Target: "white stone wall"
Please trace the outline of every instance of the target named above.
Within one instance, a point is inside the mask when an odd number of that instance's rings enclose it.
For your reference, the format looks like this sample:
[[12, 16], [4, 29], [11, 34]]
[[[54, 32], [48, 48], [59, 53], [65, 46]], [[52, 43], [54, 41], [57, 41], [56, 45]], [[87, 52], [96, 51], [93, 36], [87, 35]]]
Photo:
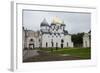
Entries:
[[87, 33], [85, 33], [83, 37], [83, 47], [86, 47], [84, 48], [89, 47], [90, 47], [90, 43], [89, 34]]
[[[46, 48], [44, 47], [46, 47], [46, 43], [48, 43], [48, 48], [51, 47], [52, 47], [52, 43], [51, 45], [52, 39], [53, 41], [53, 47], [56, 47], [56, 43], [58, 43], [58, 47], [61, 48], [61, 40], [63, 39], [64, 40], [63, 44], [63, 48], [68, 47], [73, 47], [73, 44], [71, 40], [71, 36], [70, 35], [59, 37], [61, 36], [55, 37], [57, 36], [53, 36], [53, 37], [47, 34], [44, 34], [42, 37], [42, 47]], [[68, 42], [68, 46], [67, 44]]]
[[[64, 36], [65, 43], [64, 41], [65, 46], [63, 47], [73, 47], [73, 42], [71, 40], [71, 35], [68, 35]], [[68, 43], [68, 44], [67, 45], [67, 43]]]
[[[27, 48], [29, 48], [29, 44], [34, 44], [34, 48], [38, 48], [39, 46], [39, 38], [32, 37], [28, 37], [27, 40]], [[33, 40], [31, 43], [30, 39], [34, 39]]]
[[46, 47], [46, 42], [47, 43], [49, 44], [47, 46], [50, 47], [51, 47], [51, 42], [50, 37], [47, 33], [47, 35], [45, 34], [41, 36], [43, 37], [41, 39], [42, 43], [42, 47], [45, 48]]
[[[46, 42], [47, 44], [47, 48], [48, 48], [52, 47], [52, 43], [51, 43], [53, 39], [53, 47], [56, 47], [56, 43], [58, 43], [58, 47], [61, 48], [61, 42], [62, 38], [64, 42], [63, 43], [63, 48], [68, 47], [73, 47], [73, 42], [71, 40], [71, 35], [61, 36], [56, 36], [58, 37], [54, 36], [53, 37], [49, 34], [45, 34], [43, 35], [42, 36], [37, 38], [32, 36], [33, 37], [28, 37], [26, 42], [27, 44], [27, 48], [29, 48], [29, 44], [32, 44], [33, 43], [35, 48], [39, 48], [40, 46], [40, 44], [42, 41], [42, 46], [41, 47], [46, 48]], [[30, 39], [33, 39], [33, 42], [30, 42]], [[41, 42], [39, 40], [40, 37]], [[23, 43], [23, 45], [24, 45], [24, 44]]]

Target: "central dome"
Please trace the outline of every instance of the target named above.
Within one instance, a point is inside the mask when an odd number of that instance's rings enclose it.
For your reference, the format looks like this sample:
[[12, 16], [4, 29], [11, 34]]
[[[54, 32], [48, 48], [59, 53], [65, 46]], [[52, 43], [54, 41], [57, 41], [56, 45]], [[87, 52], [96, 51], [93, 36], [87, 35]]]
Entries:
[[64, 23], [59, 17], [55, 16], [56, 17], [53, 17], [52, 23], [55, 24], [64, 24]]

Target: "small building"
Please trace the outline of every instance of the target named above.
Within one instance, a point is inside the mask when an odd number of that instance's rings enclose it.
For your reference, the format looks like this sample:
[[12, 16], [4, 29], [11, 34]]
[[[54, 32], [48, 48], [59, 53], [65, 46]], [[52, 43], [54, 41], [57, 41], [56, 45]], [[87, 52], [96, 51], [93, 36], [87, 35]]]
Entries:
[[83, 47], [87, 48], [85, 47], [91, 47], [91, 40], [90, 36], [91, 38], [91, 33], [90, 32], [88, 33], [84, 33], [83, 38]]

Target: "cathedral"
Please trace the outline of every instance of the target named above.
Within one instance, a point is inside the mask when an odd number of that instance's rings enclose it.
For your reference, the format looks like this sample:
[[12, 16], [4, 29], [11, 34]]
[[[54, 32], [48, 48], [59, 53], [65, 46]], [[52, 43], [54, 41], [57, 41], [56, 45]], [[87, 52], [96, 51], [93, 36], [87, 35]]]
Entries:
[[56, 17], [53, 17], [53, 19], [51, 23], [52, 24], [48, 24], [47, 20], [44, 18], [45, 19], [41, 22], [40, 26], [40, 30], [36, 32], [31, 30], [27, 30], [23, 28], [23, 48], [32, 48], [30, 49], [39, 48], [58, 48], [56, 47], [60, 48], [73, 47], [73, 43], [71, 39], [71, 35], [69, 34], [67, 30], [65, 30], [66, 25], [64, 24], [64, 20], [63, 22], [60, 18]]

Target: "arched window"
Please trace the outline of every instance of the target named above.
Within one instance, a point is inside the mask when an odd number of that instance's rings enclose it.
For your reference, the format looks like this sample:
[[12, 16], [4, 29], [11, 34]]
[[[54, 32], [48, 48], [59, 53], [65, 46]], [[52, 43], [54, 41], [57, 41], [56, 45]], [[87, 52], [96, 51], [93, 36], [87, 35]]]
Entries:
[[51, 39], [51, 44], [52, 48], [53, 46], [54, 42], [53, 44], [53, 39]]
[[68, 41], [67, 43], [67, 48], [68, 46]]
[[61, 48], [63, 48], [63, 42], [61, 45]]
[[46, 49], [48, 47], [48, 43], [46, 41]]
[[65, 41], [62, 39], [61, 42], [62, 43]]
[[55, 43], [51, 42], [53, 48], [53, 44]]
[[58, 43], [56, 43], [56, 47], [58, 47]]
[[39, 38], [39, 43], [41, 41]]
[[31, 42], [33, 42], [33, 39], [30, 39]]
[[56, 35], [56, 33], [53, 34]]
[[33, 49], [35, 47], [34, 42], [34, 40], [32, 38], [28, 41], [30, 41], [29, 44], [29, 49]]
[[85, 44], [87, 48], [87, 41], [85, 41]]
[[29, 49], [34, 49], [34, 44], [29, 44]]
[[57, 34], [60, 36], [60, 33]]

